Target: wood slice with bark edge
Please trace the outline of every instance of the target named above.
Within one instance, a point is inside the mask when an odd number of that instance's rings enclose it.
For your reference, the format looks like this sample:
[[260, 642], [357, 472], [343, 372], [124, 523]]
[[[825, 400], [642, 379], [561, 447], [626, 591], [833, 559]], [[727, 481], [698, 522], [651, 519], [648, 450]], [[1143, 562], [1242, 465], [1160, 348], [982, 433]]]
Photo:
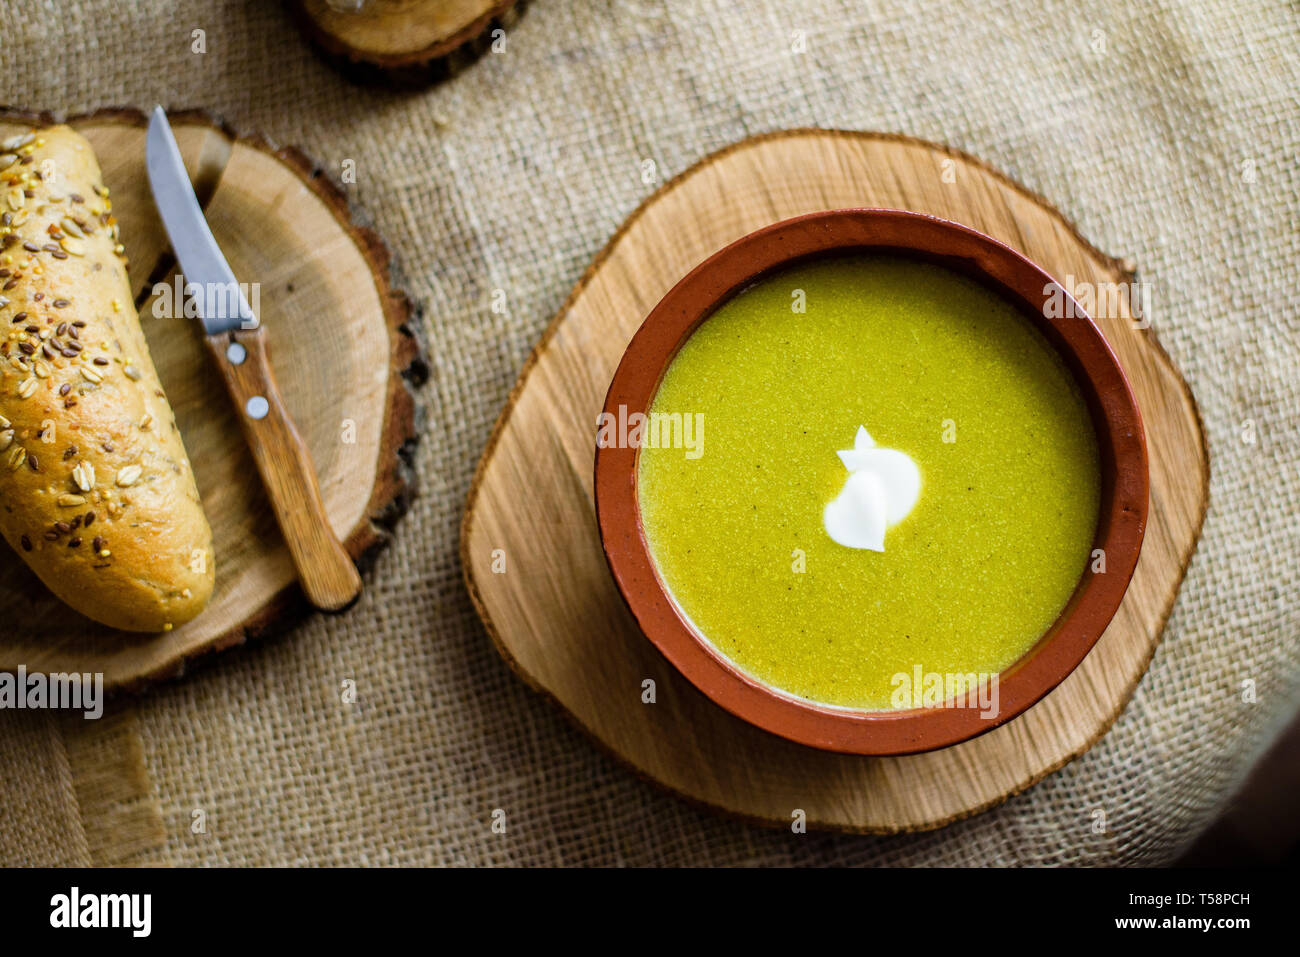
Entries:
[[364, 82], [388, 82], [407, 87], [439, 81], [455, 74], [483, 54], [491, 42], [486, 36], [493, 27], [511, 27], [525, 7], [525, 0], [389, 0], [378, 0], [372, 13], [359, 14], [333, 10], [325, 0], [286, 0], [294, 18], [303, 32], [330, 62], [352, 78]]
[[[353, 221], [346, 198], [304, 154], [292, 147], [277, 148], [259, 136], [239, 136], [208, 113], [185, 111], [169, 114], [181, 151], [218, 241], [240, 280], [262, 284], [262, 311], [285, 401], [311, 448], [335, 531], [359, 567], [368, 567], [387, 543], [415, 492], [410, 451], [416, 439], [415, 391], [427, 374], [411, 302], [390, 283], [390, 255], [377, 233]], [[154, 318], [150, 290], [153, 279], [172, 280], [172, 257], [144, 176], [145, 113], [112, 107], [65, 121], [87, 136], [96, 150], [119, 217], [134, 291], [143, 299], [142, 324], [193, 463], [216, 543], [217, 589], [209, 608], [193, 622], [160, 636], [114, 632], [75, 613], [48, 593], [17, 555], [0, 548], [0, 617], [17, 624], [0, 633], [0, 670], [103, 672], [107, 689], [139, 690], [154, 681], [179, 675], [197, 657], [284, 629], [307, 612], [285, 547], [216, 371], [212, 369], [195, 319]], [[0, 108], [0, 133], [57, 121], [52, 114]], [[355, 442], [341, 441], [343, 412], [355, 425]]]
[[[1124, 302], [1116, 315], [1097, 320], [1128, 375], [1144, 415], [1151, 461], [1151, 511], [1142, 555], [1121, 609], [1088, 658], [1068, 679], [1030, 711], [988, 734], [941, 751], [893, 758], [855, 757], [810, 749], [763, 732], [718, 708], [671, 668], [640, 633], [617, 592], [601, 553], [591, 489], [596, 418], [623, 348], [647, 312], [679, 278], [722, 246], [763, 225], [822, 208], [877, 206], [921, 211], [973, 226], [1020, 250], [1062, 281], [1132, 282], [1135, 267], [1098, 252], [1050, 205], [979, 160], [955, 150], [898, 135], [798, 129], [749, 139], [712, 155], [664, 186], [633, 213], [584, 275], [530, 357], [490, 438], [471, 488], [462, 529], [461, 556], [470, 596], [499, 652], [526, 683], [550, 698], [606, 751], [645, 778], [688, 800], [758, 823], [788, 827], [797, 808], [815, 828], [862, 833], [891, 833], [935, 828], [994, 806], [1087, 751], [1113, 724], [1149, 664], [1200, 532], [1208, 499], [1208, 450], [1193, 397], [1152, 334], [1134, 324]], [[657, 703], [641, 703], [641, 681], [656, 681]]]

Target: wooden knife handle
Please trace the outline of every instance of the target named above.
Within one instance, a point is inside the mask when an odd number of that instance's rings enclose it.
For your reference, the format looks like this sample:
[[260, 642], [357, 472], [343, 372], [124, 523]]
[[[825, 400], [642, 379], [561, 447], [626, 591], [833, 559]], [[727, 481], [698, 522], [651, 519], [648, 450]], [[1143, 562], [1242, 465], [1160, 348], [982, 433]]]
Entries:
[[206, 344], [222, 374], [295, 566], [304, 592], [314, 607], [331, 612], [342, 611], [355, 602], [363, 584], [354, 564], [334, 534], [323, 503], [316, 473], [308, 450], [286, 410], [274, 378], [264, 334], [259, 328], [205, 337]]

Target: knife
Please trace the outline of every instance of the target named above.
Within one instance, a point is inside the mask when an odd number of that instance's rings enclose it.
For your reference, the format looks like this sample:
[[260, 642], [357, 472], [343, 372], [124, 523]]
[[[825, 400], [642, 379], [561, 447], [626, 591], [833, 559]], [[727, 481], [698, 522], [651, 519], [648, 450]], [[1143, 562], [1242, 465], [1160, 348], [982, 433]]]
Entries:
[[357, 599], [363, 585], [355, 566], [331, 528], [309, 451], [288, 414], [276, 385], [260, 320], [248, 304], [204, 217], [164, 111], [156, 106], [149, 121], [146, 146], [147, 172], [155, 203], [186, 282], [221, 294], [203, 296], [199, 308], [213, 313], [201, 315], [205, 343], [225, 383], [307, 598], [322, 611], [343, 611]]

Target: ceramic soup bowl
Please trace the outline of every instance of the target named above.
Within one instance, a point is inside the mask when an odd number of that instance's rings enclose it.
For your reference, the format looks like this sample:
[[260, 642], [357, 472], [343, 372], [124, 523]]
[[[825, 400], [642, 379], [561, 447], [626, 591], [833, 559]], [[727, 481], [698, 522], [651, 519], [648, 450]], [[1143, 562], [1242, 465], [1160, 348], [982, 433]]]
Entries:
[[628, 346], [614, 376], [598, 423], [595, 492], [600, 538], [615, 581], [643, 633], [679, 672], [719, 706], [760, 728], [807, 746], [865, 755], [905, 754], [949, 746], [995, 728], [1031, 707], [1067, 677], [1100, 638], [1121, 603], [1138, 560], [1148, 509], [1148, 462], [1141, 417], [1124, 373], [1095, 323], [1049, 275], [1014, 250], [972, 229], [921, 214], [876, 208], [812, 213], [759, 230], [720, 250], [684, 277], [650, 313]]

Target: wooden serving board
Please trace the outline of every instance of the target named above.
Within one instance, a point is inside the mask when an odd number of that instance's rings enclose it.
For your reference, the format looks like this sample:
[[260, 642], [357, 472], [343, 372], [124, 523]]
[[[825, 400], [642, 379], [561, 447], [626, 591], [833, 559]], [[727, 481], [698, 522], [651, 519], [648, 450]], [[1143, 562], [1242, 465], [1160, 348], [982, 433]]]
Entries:
[[[612, 374], [626, 344], [645, 315], [678, 279], [720, 247], [757, 228], [799, 214], [840, 207], [888, 207], [922, 211], [972, 226], [1016, 248], [1062, 281], [1130, 282], [1135, 270], [1094, 249], [1048, 204], [974, 158], [936, 145], [896, 136], [834, 131], [793, 131], [751, 139], [709, 157], [662, 188], [632, 215], [579, 282], [531, 357], [493, 433], [471, 489], [462, 531], [462, 558], [470, 594], [498, 650], [526, 682], [556, 701], [596, 741], [640, 774], [687, 798], [753, 820], [788, 826], [799, 809], [815, 827], [860, 832], [892, 832], [933, 828], [998, 804], [1084, 752], [1109, 729], [1147, 668], [1199, 534], [1208, 498], [1208, 455], [1194, 399], [1152, 334], [1131, 321], [1125, 302], [1116, 315], [1098, 320], [1131, 381], [1145, 420], [1151, 464], [1151, 509], [1142, 556], [1119, 613], [1085, 662], [1046, 699], [1017, 719], [981, 737], [941, 751], [890, 759], [846, 756], [803, 747], [759, 730], [716, 707], [670, 667], [638, 630], [613, 584], [601, 552], [592, 497], [595, 424]], [[642, 682], [649, 677], [657, 684], [657, 703], [642, 704]]]
[[[203, 113], [172, 114], [173, 129], [214, 233], [240, 282], [260, 283], [260, 311], [282, 395], [312, 454], [332, 527], [354, 559], [367, 561], [384, 543], [414, 490], [402, 455], [415, 435], [415, 404], [407, 381], [424, 370], [406, 296], [390, 287], [388, 253], [375, 233], [352, 224], [345, 199], [300, 152], [237, 136]], [[144, 331], [190, 456], [214, 537], [217, 590], [202, 616], [164, 636], [119, 633], [81, 617], [50, 595], [16, 554], [0, 545], [0, 670], [103, 672], [106, 688], [134, 687], [182, 672], [188, 660], [284, 625], [305, 609], [289, 556], [222, 382], [212, 365], [195, 319], [154, 318], [154, 282], [174, 282], [174, 261], [152, 200], [145, 172], [145, 115], [134, 110], [107, 110], [70, 121], [95, 147], [119, 222]], [[0, 137], [51, 118], [0, 111]]]
[[[438, 80], [452, 74], [491, 45], [490, 27], [511, 25], [524, 0], [367, 0], [360, 11], [345, 0], [286, 0], [302, 31], [334, 62], [345, 69], [360, 67], [376, 71], [382, 77], [402, 83]], [[361, 78], [373, 78], [362, 71]]]

